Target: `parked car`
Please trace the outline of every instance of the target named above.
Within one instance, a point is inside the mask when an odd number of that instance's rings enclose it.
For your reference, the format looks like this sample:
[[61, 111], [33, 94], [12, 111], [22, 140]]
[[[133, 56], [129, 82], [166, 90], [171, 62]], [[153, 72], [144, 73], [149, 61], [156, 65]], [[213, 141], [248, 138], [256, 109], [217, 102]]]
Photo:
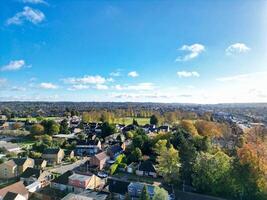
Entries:
[[104, 172], [98, 172], [98, 174], [97, 174], [100, 178], [104, 178], [108, 177], [108, 174]]

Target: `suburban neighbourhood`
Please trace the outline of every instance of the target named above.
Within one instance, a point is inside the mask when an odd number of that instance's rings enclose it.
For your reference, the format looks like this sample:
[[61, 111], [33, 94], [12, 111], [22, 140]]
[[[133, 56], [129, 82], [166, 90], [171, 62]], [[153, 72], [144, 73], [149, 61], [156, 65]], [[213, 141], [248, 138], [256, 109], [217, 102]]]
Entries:
[[[203, 182], [198, 185], [197, 181], [201, 181], [202, 173], [195, 177], [197, 164], [190, 164], [190, 159], [194, 159], [194, 151], [202, 157], [204, 153], [216, 156], [222, 156], [227, 160], [227, 156], [223, 151], [233, 151], [245, 135], [246, 131], [265, 131], [264, 124], [259, 122], [239, 120], [235, 117], [222, 116], [222, 112], [214, 113], [209, 110], [192, 111], [186, 108], [181, 110], [159, 112], [151, 110], [144, 114], [136, 114], [132, 116], [118, 117], [113, 114], [119, 111], [107, 111], [103, 110], [82, 112], [72, 109], [66, 109], [64, 116], [42, 117], [12, 117], [6, 110], [2, 110], [1, 123], [6, 125], [1, 127], [1, 140], [0, 189], [1, 199], [6, 199], [10, 196], [14, 196], [14, 199], [131, 199], [177, 199], [181, 200], [192, 199], [219, 199], [220, 193], [200, 192]], [[152, 113], [150, 117], [146, 117], [148, 113]], [[212, 166], [198, 166], [208, 168]], [[187, 169], [182, 167], [188, 165]], [[222, 196], [226, 199], [228, 195]], [[205, 159], [200, 157], [196, 159]]]

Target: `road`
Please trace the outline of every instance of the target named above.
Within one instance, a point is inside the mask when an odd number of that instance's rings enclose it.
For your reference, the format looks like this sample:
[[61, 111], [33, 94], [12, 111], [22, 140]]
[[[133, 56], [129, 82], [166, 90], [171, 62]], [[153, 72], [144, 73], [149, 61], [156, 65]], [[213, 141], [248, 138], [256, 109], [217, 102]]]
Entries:
[[78, 167], [83, 164], [90, 159], [88, 158], [84, 158], [80, 160], [79, 160], [74, 163], [66, 165], [57, 166], [54, 168], [47, 170], [54, 173], [56, 173], [62, 174], [70, 170], [72, 170]]

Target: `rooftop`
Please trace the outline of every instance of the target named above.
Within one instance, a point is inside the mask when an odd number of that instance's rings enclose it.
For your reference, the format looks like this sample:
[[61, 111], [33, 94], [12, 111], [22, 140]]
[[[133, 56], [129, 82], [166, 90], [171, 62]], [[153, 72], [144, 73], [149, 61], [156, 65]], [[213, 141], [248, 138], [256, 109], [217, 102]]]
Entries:
[[70, 176], [69, 177], [70, 180], [73, 180], [86, 181], [89, 179], [91, 179], [92, 176], [83, 175], [74, 173], [75, 174], [73, 174]]

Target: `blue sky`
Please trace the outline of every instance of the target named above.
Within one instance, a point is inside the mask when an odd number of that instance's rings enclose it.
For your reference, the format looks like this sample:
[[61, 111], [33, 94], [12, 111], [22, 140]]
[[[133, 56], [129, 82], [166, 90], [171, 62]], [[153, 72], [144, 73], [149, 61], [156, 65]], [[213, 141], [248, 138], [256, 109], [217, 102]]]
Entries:
[[118, 0], [114, 1], [58, 0], [8, 0], [0, 2], [0, 101], [12, 100], [55, 101], [136, 101], [202, 103], [249, 102], [267, 102], [267, 96], [267, 11], [267, 2], [263, 0], [221, 0], [216, 1], [212, 0], [148, 1], [126, 1]]

